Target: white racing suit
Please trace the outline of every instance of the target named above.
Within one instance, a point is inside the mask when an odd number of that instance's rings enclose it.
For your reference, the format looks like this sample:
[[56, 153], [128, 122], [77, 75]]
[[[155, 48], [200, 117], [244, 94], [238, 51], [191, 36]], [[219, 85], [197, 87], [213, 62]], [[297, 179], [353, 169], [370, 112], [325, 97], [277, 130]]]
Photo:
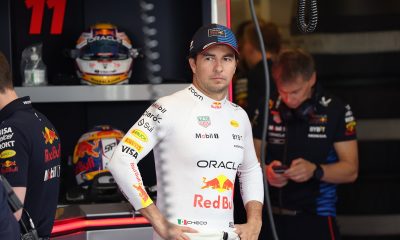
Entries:
[[240, 189], [244, 204], [252, 200], [263, 202], [263, 185], [261, 168], [255, 153], [250, 122], [244, 110], [240, 107], [226, 100], [216, 101], [204, 95], [192, 85], [185, 89], [163, 98], [152, 104], [132, 127], [117, 147], [108, 167], [124, 194], [136, 210], [149, 206], [153, 202], [145, 191], [137, 163], [153, 149], [154, 153], [158, 187], [157, 206], [171, 223], [196, 229], [201, 233], [228, 232], [234, 232], [233, 207], [233, 201], [234, 183], [237, 175], [241, 185]]

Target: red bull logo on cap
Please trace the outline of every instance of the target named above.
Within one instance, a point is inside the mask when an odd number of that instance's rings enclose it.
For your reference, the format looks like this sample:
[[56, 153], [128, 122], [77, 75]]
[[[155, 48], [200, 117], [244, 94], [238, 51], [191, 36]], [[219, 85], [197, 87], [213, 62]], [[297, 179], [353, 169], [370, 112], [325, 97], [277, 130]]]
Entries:
[[45, 140], [46, 145], [47, 144], [49, 143], [50, 144], [54, 144], [52, 143], [56, 140], [58, 140], [58, 136], [56, 134], [54, 130], [50, 130], [49, 128], [45, 127], [44, 131], [42, 131], [43, 136]]
[[208, 188], [216, 190], [219, 192], [224, 192], [228, 190], [233, 190], [234, 186], [233, 182], [224, 175], [220, 175], [215, 178], [208, 180], [204, 177], [203, 178], [203, 182], [204, 184], [201, 189], [205, 189]]

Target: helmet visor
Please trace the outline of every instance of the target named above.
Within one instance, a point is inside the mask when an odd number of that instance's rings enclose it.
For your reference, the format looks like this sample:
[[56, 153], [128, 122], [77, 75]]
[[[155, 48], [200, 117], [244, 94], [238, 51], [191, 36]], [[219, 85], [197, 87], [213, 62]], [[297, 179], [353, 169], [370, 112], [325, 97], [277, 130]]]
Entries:
[[117, 41], [103, 40], [98, 40], [89, 43], [81, 49], [80, 57], [85, 60], [122, 60], [127, 59], [130, 57], [129, 53], [129, 49]]

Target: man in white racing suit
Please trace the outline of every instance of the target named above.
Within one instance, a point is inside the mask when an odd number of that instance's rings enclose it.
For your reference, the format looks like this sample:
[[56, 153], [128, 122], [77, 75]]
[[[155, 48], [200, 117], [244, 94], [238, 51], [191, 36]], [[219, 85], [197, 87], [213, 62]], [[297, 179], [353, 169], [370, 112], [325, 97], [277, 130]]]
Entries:
[[[261, 227], [261, 217], [263, 198], [263, 185], [261, 169], [255, 153], [251, 128], [248, 117], [243, 109], [227, 100], [227, 91], [237, 65], [238, 55], [236, 39], [229, 29], [220, 25], [213, 24], [201, 27], [195, 34], [190, 45], [189, 63], [193, 73], [193, 83], [187, 88], [160, 99], [150, 106], [124, 137], [116, 149], [108, 167], [129, 202], [147, 218], [155, 230], [155, 239], [197, 240], [202, 239], [230, 239], [257, 240]], [[137, 166], [138, 162], [154, 148], [154, 152], [158, 186], [157, 207], [152, 201], [146, 192]], [[236, 175], [239, 179], [241, 192], [247, 214], [247, 224], [234, 224], [233, 215], [233, 191]]]

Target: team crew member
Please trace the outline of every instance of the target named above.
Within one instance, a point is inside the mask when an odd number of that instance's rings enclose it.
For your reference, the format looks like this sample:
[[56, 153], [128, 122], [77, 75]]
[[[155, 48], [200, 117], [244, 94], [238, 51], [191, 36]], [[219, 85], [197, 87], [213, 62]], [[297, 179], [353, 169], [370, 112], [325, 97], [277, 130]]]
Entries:
[[[262, 102], [266, 95], [265, 90], [265, 71], [262, 59], [262, 52], [257, 34], [256, 25], [252, 22], [245, 27], [244, 32], [241, 49], [241, 59], [245, 62], [249, 69], [247, 73], [248, 84], [247, 93], [247, 106], [245, 109], [253, 125], [254, 118], [257, 117], [258, 112], [256, 110], [257, 106]], [[267, 66], [270, 74], [273, 63], [280, 51], [281, 47], [281, 36], [279, 32], [278, 27], [274, 22], [265, 22], [260, 19], [260, 28], [266, 50]], [[276, 90], [275, 83], [271, 82], [269, 91], [273, 94]]]
[[[254, 240], [258, 238], [261, 225], [261, 214], [263, 198], [262, 172], [255, 153], [250, 123], [248, 117], [243, 109], [227, 100], [227, 90], [237, 65], [237, 46], [235, 37], [229, 29], [221, 25], [213, 24], [201, 27], [194, 35], [190, 48], [189, 63], [193, 73], [193, 84], [186, 88], [169, 96], [160, 99], [149, 107], [142, 116], [133, 126], [119, 144], [109, 165], [110, 170], [131, 204], [143, 214], [154, 226], [156, 239], [218, 239], [226, 238], [231, 239]], [[154, 152], [158, 186], [157, 207], [144, 190], [142, 180], [136, 164], [154, 147]], [[233, 188], [237, 172], [239, 174], [240, 188], [247, 213], [247, 223], [235, 225], [233, 219]]]
[[[279, 239], [340, 239], [339, 232], [335, 221], [336, 211], [336, 184], [352, 182], [357, 178], [358, 170], [358, 154], [355, 128], [356, 124], [350, 106], [345, 104], [337, 98], [326, 93], [316, 81], [314, 62], [310, 55], [300, 50], [287, 50], [280, 54], [273, 68], [273, 74], [279, 95], [269, 103], [269, 123], [267, 137], [267, 163], [266, 170], [268, 182], [271, 186], [271, 192], [273, 211]], [[262, 126], [257, 124], [253, 130], [255, 139], [255, 144], [258, 157], [261, 147], [261, 140]], [[264, 115], [260, 115], [258, 123], [262, 123]], [[263, 234], [272, 232], [263, 228]], [[288, 169], [275, 169], [284, 166]]]
[[[54, 127], [46, 117], [32, 107], [29, 97], [19, 98], [13, 88], [10, 70], [8, 63], [4, 55], [0, 52], [0, 154], [1, 174], [4, 175], [11, 185], [35, 224], [39, 237], [46, 239], [50, 237], [51, 232], [54, 220], [56, 207], [58, 200], [60, 165], [60, 140]], [[20, 209], [15, 215], [18, 221], [21, 217], [26, 221], [25, 216]]]

